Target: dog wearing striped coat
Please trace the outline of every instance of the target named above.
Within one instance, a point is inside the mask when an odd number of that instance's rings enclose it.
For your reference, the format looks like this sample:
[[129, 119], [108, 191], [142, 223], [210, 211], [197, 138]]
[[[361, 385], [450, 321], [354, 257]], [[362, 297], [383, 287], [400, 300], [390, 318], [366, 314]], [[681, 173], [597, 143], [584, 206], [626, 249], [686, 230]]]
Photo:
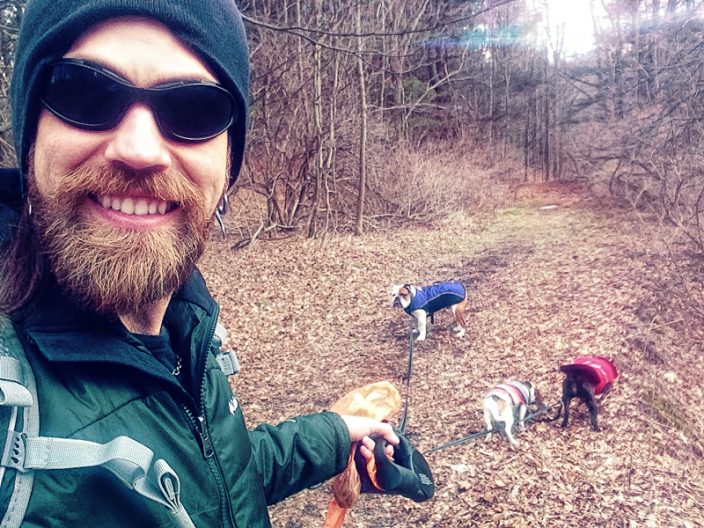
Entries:
[[[495, 425], [503, 423], [505, 434], [512, 448], [519, 444], [512, 434], [513, 425], [517, 420], [521, 430], [525, 430], [524, 420], [530, 405], [539, 403], [541, 399], [539, 393], [532, 383], [525, 381], [510, 380], [498, 385], [485, 395], [483, 401], [483, 414], [486, 431], [492, 431]], [[490, 441], [492, 433], [490, 432], [485, 436], [485, 441]]]

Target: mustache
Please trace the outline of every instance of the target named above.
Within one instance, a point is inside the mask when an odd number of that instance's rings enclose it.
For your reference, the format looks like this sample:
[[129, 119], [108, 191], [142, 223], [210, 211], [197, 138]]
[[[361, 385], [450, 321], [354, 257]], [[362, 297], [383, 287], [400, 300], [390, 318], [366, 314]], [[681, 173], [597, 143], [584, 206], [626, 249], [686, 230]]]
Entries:
[[76, 205], [89, 196], [133, 194], [142, 195], [169, 202], [174, 202], [180, 206], [190, 207], [203, 204], [204, 198], [202, 191], [187, 177], [177, 170], [173, 169], [146, 172], [100, 165], [101, 166], [81, 166], [61, 177], [62, 185], [53, 192], [49, 198], [68, 206]]

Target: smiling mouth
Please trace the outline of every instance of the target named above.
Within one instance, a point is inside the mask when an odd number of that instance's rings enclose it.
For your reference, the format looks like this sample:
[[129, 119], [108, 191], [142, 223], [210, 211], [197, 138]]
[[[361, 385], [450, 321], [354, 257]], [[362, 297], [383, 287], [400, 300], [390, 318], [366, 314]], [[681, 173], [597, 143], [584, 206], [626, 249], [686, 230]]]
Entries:
[[103, 208], [118, 211], [124, 214], [137, 216], [156, 215], [164, 215], [172, 211], [179, 206], [176, 202], [167, 201], [143, 197], [132, 197], [101, 195], [96, 195], [95, 199]]

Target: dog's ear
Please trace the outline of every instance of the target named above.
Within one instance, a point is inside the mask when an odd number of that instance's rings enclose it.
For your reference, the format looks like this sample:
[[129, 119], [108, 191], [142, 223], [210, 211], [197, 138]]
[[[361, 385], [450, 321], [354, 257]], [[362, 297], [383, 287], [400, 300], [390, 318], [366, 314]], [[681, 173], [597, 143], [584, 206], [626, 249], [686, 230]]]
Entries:
[[535, 401], [536, 397], [536, 390], [532, 383], [528, 381], [523, 381], [522, 383], [524, 384], [528, 391], [529, 397], [529, 399]]
[[391, 291], [391, 296], [395, 298], [396, 297], [403, 294], [403, 292], [404, 286], [400, 285], [401, 284], [397, 284], [392, 286]]

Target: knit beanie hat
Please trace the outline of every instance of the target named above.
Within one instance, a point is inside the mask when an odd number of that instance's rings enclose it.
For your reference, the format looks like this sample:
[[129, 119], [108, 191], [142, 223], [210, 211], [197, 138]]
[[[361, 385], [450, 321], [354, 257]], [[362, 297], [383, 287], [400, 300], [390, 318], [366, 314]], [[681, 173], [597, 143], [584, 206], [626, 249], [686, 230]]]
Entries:
[[83, 33], [104, 20], [127, 16], [147, 17], [161, 22], [209, 66], [218, 80], [234, 97], [237, 102], [238, 117], [230, 129], [231, 166], [230, 185], [234, 183], [242, 164], [245, 140], [248, 101], [249, 63], [248, 49], [242, 18], [234, 0], [29, 0], [25, 11], [17, 44], [15, 65], [10, 88], [13, 134], [22, 180], [27, 171], [28, 152], [35, 138], [39, 113], [41, 109], [40, 94], [43, 71], [48, 63], [63, 56]]

